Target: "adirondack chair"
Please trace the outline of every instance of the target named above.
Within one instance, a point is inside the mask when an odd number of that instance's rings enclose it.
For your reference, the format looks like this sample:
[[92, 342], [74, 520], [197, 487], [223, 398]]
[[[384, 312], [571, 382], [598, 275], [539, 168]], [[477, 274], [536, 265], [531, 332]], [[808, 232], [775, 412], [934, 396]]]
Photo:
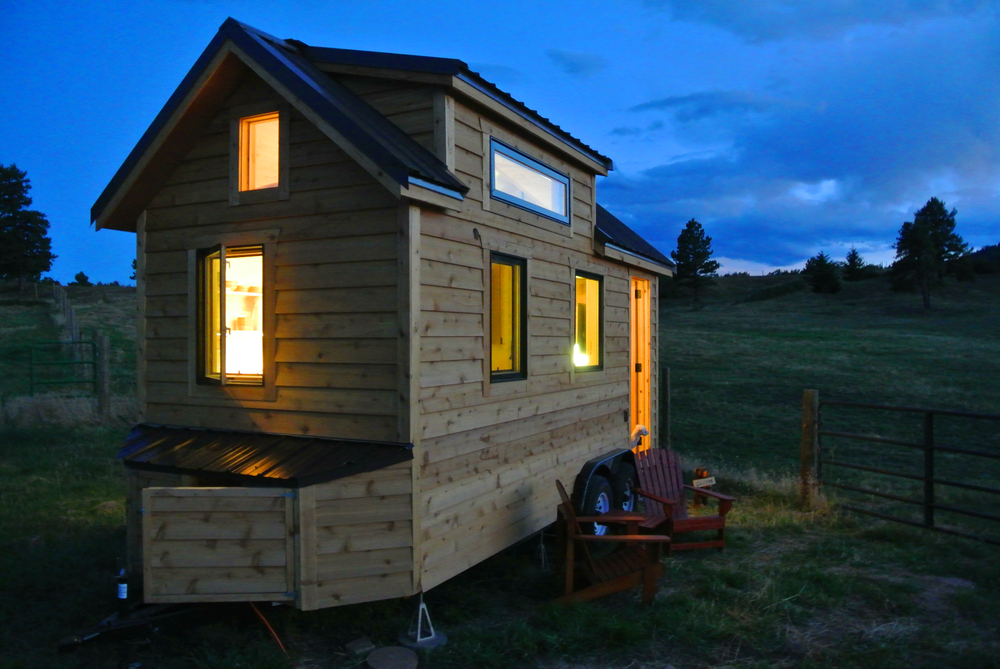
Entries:
[[[640, 530], [666, 534], [674, 540], [668, 546], [668, 551], [714, 548], [724, 549], [726, 516], [735, 501], [733, 497], [713, 491], [684, 484], [678, 453], [669, 450], [656, 448], [647, 450], [636, 456], [637, 474], [639, 485], [633, 491], [645, 500], [644, 520], [639, 523]], [[718, 515], [689, 517], [685, 495], [686, 491], [718, 499]], [[675, 540], [677, 535], [703, 531], [717, 531], [715, 540], [680, 542]]]
[[[618, 510], [614, 510], [599, 517], [581, 517], [576, 515], [573, 505], [561, 482], [556, 482], [561, 501], [559, 511], [562, 521], [559, 528], [560, 541], [565, 544], [565, 595], [556, 601], [564, 602], [587, 601], [642, 584], [642, 602], [647, 604], [652, 602], [657, 590], [657, 579], [664, 574], [664, 566], [660, 560], [661, 546], [669, 546], [671, 540], [666, 536], [639, 533], [638, 526], [645, 516]], [[605, 524], [626, 525], [625, 535], [601, 535], [586, 534], [579, 524], [596, 521]], [[621, 544], [606, 556], [594, 557], [588, 547], [588, 543], [605, 544]], [[576, 545], [579, 544], [583, 558], [581, 574], [576, 571]], [[577, 588], [577, 576], [582, 576], [586, 583], [583, 587]]]

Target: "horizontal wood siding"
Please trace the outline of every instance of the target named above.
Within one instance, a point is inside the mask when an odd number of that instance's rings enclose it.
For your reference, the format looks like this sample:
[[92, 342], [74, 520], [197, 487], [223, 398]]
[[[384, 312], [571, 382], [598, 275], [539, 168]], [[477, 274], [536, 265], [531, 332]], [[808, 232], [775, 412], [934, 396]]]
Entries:
[[413, 591], [412, 507], [411, 496], [411, 462], [404, 462], [382, 470], [360, 474], [311, 487], [315, 502], [314, 570], [315, 608], [320, 608], [411, 595]]
[[[280, 99], [260, 80], [251, 75], [213, 122], [147, 209], [145, 279], [146, 293], [147, 421], [161, 424], [396, 441], [398, 402], [396, 357], [397, 319], [397, 201], [381, 185], [298, 112], [291, 112], [290, 197], [285, 201], [229, 206], [230, 119], [236, 106]], [[280, 231], [274, 243], [275, 328], [275, 398], [253, 401], [193, 393], [189, 381], [192, 363], [188, 255], [191, 239], [211, 240], [215, 235], [267, 229]], [[399, 121], [411, 124], [432, 101], [427, 93], [425, 105], [393, 94], [375, 93], [371, 102], [398, 107]]]
[[[489, 198], [482, 128], [500, 126], [457, 102], [455, 113], [456, 173], [471, 189], [460, 212], [423, 212], [421, 223], [421, 449], [418, 504], [422, 589], [427, 590], [552, 522], [557, 510], [556, 478], [570, 486], [584, 462], [597, 455], [627, 446], [628, 426], [624, 415], [629, 405], [629, 273], [626, 267], [595, 257], [592, 244], [592, 175], [535, 147], [526, 147], [530, 154], [572, 177], [572, 228], [561, 227], [532, 213], [494, 201], [482, 202]], [[528, 258], [528, 380], [509, 383], [490, 383], [485, 325], [489, 269], [483, 265], [490, 249]], [[570, 367], [576, 268], [605, 276], [605, 354], [603, 371], [577, 374]]]
[[143, 489], [144, 599], [150, 603], [225, 601], [288, 601], [294, 598], [295, 568], [293, 535], [294, 529], [292, 491], [273, 488], [153, 488]]
[[434, 131], [433, 89], [429, 86], [411, 85], [402, 85], [398, 82], [393, 82], [363, 77], [341, 77], [341, 82], [403, 131], [431, 152], [435, 152]]

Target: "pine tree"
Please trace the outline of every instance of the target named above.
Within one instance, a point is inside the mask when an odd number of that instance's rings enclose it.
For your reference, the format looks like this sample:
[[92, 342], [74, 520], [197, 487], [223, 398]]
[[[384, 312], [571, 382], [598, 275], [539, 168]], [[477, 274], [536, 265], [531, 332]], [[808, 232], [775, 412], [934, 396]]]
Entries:
[[8, 166], [0, 165], [0, 278], [9, 279], [17, 278], [19, 289], [23, 290], [24, 279], [29, 276], [36, 280], [41, 273], [49, 270], [56, 256], [51, 253], [51, 241], [47, 235], [49, 223], [43, 213], [27, 209], [33, 200], [28, 196], [30, 182], [26, 177], [26, 173], [12, 164]]
[[701, 288], [711, 283], [710, 277], [715, 276], [719, 268], [719, 263], [710, 259], [713, 252], [711, 248], [711, 237], [706, 236], [703, 228], [695, 219], [691, 219], [680, 234], [678, 238], [676, 251], [671, 252], [671, 256], [676, 264], [675, 280], [681, 285], [693, 287], [695, 303], [699, 302], [699, 293]]
[[858, 281], [867, 278], [867, 265], [864, 259], [853, 245], [845, 259], [843, 270], [843, 279], [846, 281]]
[[895, 246], [896, 258], [892, 266], [892, 284], [894, 290], [906, 290], [916, 287], [921, 293], [925, 310], [930, 308], [930, 291], [941, 283], [950, 265], [968, 254], [968, 247], [955, 231], [956, 209], [948, 212], [943, 202], [934, 197], [916, 213], [912, 222], [905, 222], [900, 228]]
[[803, 271], [813, 291], [817, 293], [825, 293], [832, 294], [838, 292], [842, 288], [837, 266], [823, 251], [807, 260]]

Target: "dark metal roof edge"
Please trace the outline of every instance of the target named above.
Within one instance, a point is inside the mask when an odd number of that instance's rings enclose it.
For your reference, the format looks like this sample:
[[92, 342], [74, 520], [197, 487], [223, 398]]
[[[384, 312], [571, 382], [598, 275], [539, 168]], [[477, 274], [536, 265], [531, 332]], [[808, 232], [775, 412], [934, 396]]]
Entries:
[[303, 55], [312, 62], [330, 64], [448, 75], [457, 77], [533, 124], [537, 125], [573, 147], [608, 170], [614, 170], [613, 161], [498, 87], [484, 78], [459, 59], [313, 46], [289, 39], [292, 44], [301, 45]]
[[[597, 213], [595, 225], [595, 234], [603, 244], [608, 242], [624, 251], [671, 270], [677, 268], [674, 263], [640, 235], [616, 217], [599, 203], [597, 203]], [[602, 227], [602, 217], [612, 228], [618, 226], [623, 230], [606, 229], [608, 226]], [[630, 234], [641, 243], [637, 244], [625, 238]], [[648, 248], [635, 248], [642, 245]]]
[[165, 126], [198, 79], [229, 38], [230, 22], [236, 23], [234, 19], [229, 18], [222, 25], [216, 34], [174, 91], [141, 137], [95, 202], [91, 209], [91, 224], [96, 221], [152, 143]]

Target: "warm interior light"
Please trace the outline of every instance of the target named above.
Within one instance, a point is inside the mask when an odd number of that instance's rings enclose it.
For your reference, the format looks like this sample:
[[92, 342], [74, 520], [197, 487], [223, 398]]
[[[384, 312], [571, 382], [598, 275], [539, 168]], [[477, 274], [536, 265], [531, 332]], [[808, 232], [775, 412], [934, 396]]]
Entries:
[[576, 335], [573, 358], [575, 367], [584, 367], [600, 365], [600, 324], [601, 310], [600, 306], [601, 292], [601, 284], [599, 280], [583, 276], [576, 276]]
[[217, 250], [204, 258], [204, 312], [203, 331], [205, 375], [220, 381], [221, 369], [225, 369], [226, 382], [247, 383], [259, 383], [263, 378], [263, 252], [261, 247], [225, 248], [225, 263], [221, 262], [222, 252]]
[[278, 187], [279, 183], [279, 114], [276, 112], [244, 118], [240, 121], [240, 191]]
[[259, 249], [244, 251], [233, 250], [226, 260], [226, 319], [227, 323], [226, 356], [226, 375], [263, 375], [263, 338], [262, 293], [263, 273], [262, 256]]
[[491, 370], [497, 372], [521, 370], [520, 351], [520, 297], [521, 267], [501, 262], [491, 262]]

